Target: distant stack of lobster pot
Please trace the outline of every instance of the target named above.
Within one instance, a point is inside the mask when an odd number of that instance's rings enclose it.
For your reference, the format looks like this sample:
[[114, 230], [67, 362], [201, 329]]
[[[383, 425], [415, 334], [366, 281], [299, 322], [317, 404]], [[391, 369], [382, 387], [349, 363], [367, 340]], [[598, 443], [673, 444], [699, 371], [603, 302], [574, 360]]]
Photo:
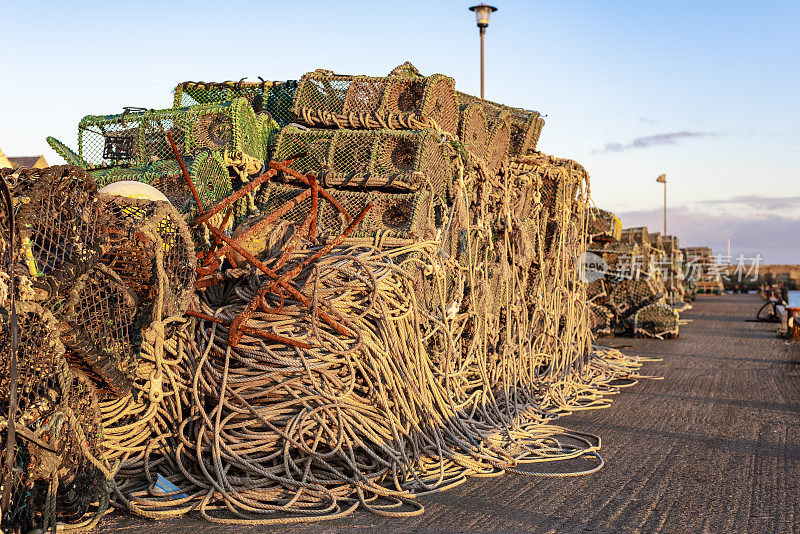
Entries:
[[622, 229], [618, 218], [608, 211], [593, 207], [589, 221], [591, 243], [588, 248], [590, 261], [584, 262], [584, 278], [587, 283], [587, 295], [593, 332], [599, 335], [629, 334], [660, 338], [678, 336], [679, 315], [674, 306], [679, 298], [683, 305], [683, 297], [679, 255], [674, 252], [677, 239], [671, 236], [666, 239], [657, 233], [652, 234], [644, 227]]
[[719, 265], [717, 256], [713, 254], [712, 248], [705, 246], [698, 246], [694, 247], [686, 247], [680, 250], [683, 253], [686, 276], [689, 280], [691, 289], [697, 293], [722, 294], [724, 291], [724, 286], [722, 282], [723, 267]]

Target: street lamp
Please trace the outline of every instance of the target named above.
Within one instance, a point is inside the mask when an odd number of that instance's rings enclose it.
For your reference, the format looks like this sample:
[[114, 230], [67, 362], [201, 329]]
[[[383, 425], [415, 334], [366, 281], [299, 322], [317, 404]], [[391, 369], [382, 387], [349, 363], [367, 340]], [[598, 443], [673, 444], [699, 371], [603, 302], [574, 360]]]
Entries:
[[667, 236], [667, 204], [666, 183], [667, 183], [665, 174], [663, 174], [658, 177], [656, 181], [664, 184], [664, 235]]
[[486, 29], [488, 26], [491, 13], [497, 11], [497, 8], [483, 3], [478, 5], [470, 7], [469, 10], [474, 12], [476, 17], [476, 21], [480, 34], [480, 62], [481, 66], [480, 83], [481, 90], [480, 91], [481, 99], [484, 99], [484, 36]]

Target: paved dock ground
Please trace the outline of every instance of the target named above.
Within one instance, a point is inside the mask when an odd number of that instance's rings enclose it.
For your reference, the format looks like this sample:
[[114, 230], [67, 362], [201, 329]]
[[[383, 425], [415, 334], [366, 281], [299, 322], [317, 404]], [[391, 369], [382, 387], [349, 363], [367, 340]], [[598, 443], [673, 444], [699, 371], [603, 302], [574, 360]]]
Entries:
[[566, 533], [671, 532], [685, 534], [700, 532], [800, 532], [800, 343], [789, 344], [775, 336], [775, 325], [743, 321], [754, 316], [763, 301], [752, 295], [700, 296], [692, 309], [681, 316], [693, 321], [682, 328], [680, 339], [666, 341], [616, 338], [603, 340], [607, 345], [621, 347], [628, 354], [663, 357], [663, 361], [647, 364], [645, 373], [663, 376], [663, 381], [644, 381], [617, 394], [610, 409], [580, 412], [559, 421], [568, 428], [602, 435], [605, 467], [593, 475], [569, 478], [537, 478], [508, 474], [500, 478], [474, 479], [441, 494], [421, 497], [427, 513], [410, 519], [386, 519], [364, 512], [333, 522], [275, 527], [223, 527], [193, 517], [173, 521], [153, 522], [124, 516], [105, 519], [101, 532], [239, 532], [365, 533], [380, 532], [519, 532]]

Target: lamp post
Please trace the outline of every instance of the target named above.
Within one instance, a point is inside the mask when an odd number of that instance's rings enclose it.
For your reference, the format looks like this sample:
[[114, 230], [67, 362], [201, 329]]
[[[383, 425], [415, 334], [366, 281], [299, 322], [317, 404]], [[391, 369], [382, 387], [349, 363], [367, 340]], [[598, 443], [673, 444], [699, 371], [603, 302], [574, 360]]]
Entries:
[[658, 177], [656, 181], [664, 184], [664, 216], [663, 214], [664, 220], [664, 235], [667, 236], [667, 204], [666, 183], [667, 183], [665, 174], [663, 174]]
[[482, 101], [484, 98], [484, 37], [486, 29], [488, 26], [491, 13], [497, 11], [497, 8], [486, 4], [481, 3], [481, 4], [470, 7], [469, 10], [474, 12], [476, 17], [476, 21], [480, 34], [480, 94]]

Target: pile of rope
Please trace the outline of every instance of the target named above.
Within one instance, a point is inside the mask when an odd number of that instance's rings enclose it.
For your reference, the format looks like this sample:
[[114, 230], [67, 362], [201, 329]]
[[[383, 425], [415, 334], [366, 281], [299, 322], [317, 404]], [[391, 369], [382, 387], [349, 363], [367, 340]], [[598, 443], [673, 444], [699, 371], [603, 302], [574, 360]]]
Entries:
[[[584, 296], [570, 247], [580, 247], [585, 221], [581, 212], [588, 192], [584, 171], [571, 162], [537, 154], [513, 162], [496, 175], [483, 175], [481, 166], [461, 179], [446, 231], [438, 239], [385, 249], [345, 242], [332, 247], [303, 240], [290, 255], [278, 253], [223, 272], [223, 279], [202, 292], [190, 315], [198, 319], [182, 328], [169, 358], [178, 373], [151, 423], [151, 440], [143, 455], [124, 457], [116, 476], [118, 502], [135, 513], [152, 518], [176, 517], [196, 509], [206, 520], [227, 524], [266, 524], [338, 518], [360, 507], [380, 515], [402, 517], [424, 512], [418, 496], [458, 485], [471, 476], [490, 476], [523, 471], [522, 463], [595, 458], [591, 469], [551, 468], [539, 475], [570, 476], [600, 469], [600, 439], [551, 424], [553, 419], [576, 410], [606, 407], [621, 378], [635, 378], [641, 362], [614, 351], [592, 351]], [[249, 308], [245, 327], [235, 321]]]
[[[21, 356], [19, 373], [5, 372], [0, 387], [4, 459], [4, 488], [15, 488], [3, 504], [4, 529], [93, 528], [111, 505], [148, 518], [172, 518], [196, 511], [209, 521], [226, 524], [269, 524], [333, 519], [363, 509], [388, 517], [405, 517], [425, 511], [420, 496], [459, 485], [471, 476], [497, 476], [507, 472], [544, 476], [573, 476], [599, 470], [601, 438], [560, 427], [554, 420], [574, 411], [609, 407], [609, 396], [638, 379], [642, 360], [592, 346], [592, 312], [578, 259], [587, 250], [589, 177], [580, 164], [534, 151], [542, 121], [536, 113], [474, 102], [466, 107], [485, 140], [472, 146], [430, 115], [425, 135], [380, 131], [380, 135], [335, 131], [344, 149], [320, 170], [296, 169], [308, 154], [286, 152], [284, 160], [255, 165], [229, 158], [213, 183], [237, 191], [207, 207], [175, 144], [170, 142], [189, 192], [178, 186], [191, 211], [181, 215], [168, 203], [103, 196], [81, 168], [5, 174], [3, 179], [69, 177], [80, 185], [81, 205], [53, 187], [53, 205], [40, 208], [44, 239], [24, 226], [28, 239], [0, 240], [5, 277], [0, 277], [0, 346]], [[324, 173], [352, 163], [359, 146], [375, 166], [383, 153], [387, 177], [408, 167], [408, 192], [325, 188]], [[431, 184], [432, 171], [413, 166], [440, 158], [447, 178]], [[33, 316], [53, 323], [51, 338], [34, 339]], [[49, 269], [38, 269], [54, 241], [61, 243]], [[4, 216], [29, 203], [20, 192]], [[14, 391], [24, 391], [28, 399], [15, 410]], [[386, 139], [407, 150], [378, 149]], [[386, 86], [406, 86], [410, 81], [389, 79]], [[36, 372], [49, 380], [43, 388], [35, 383]], [[447, 83], [441, 98], [456, 98]], [[15, 324], [27, 332], [16, 342]], [[14, 442], [12, 429], [20, 430], [23, 440]], [[15, 298], [23, 318], [14, 319]], [[252, 216], [233, 231], [244, 214]]]

